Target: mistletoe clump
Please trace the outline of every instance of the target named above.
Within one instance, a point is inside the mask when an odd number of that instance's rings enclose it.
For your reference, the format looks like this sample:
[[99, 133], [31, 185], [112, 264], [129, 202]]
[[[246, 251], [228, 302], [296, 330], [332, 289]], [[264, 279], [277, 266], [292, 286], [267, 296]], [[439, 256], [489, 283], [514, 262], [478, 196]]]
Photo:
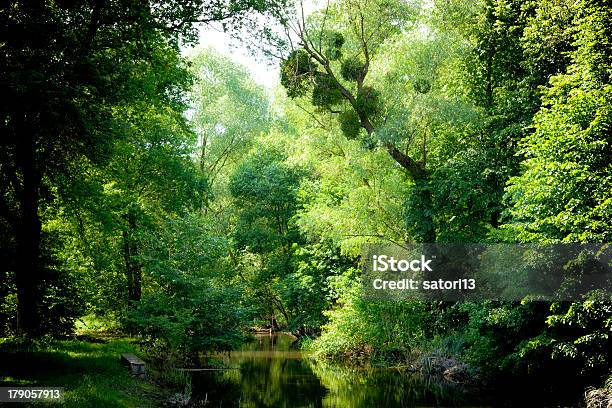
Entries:
[[431, 84], [427, 79], [419, 78], [413, 81], [413, 87], [416, 92], [422, 94], [427, 94], [431, 89]]
[[352, 109], [348, 109], [339, 114], [338, 118], [341, 130], [347, 139], [353, 140], [357, 138], [360, 132], [361, 126], [360, 120], [357, 113]]
[[358, 94], [356, 100], [356, 105], [355, 107], [357, 111], [369, 117], [376, 116], [380, 110], [380, 92], [375, 89], [371, 87], [363, 87]]
[[364, 64], [357, 58], [348, 58], [343, 61], [341, 65], [341, 77], [348, 81], [352, 81], [356, 82], [362, 74], [364, 68]]
[[287, 95], [292, 98], [303, 96], [307, 91], [310, 81], [309, 81], [315, 71], [315, 67], [311, 58], [305, 50], [301, 49], [296, 49], [290, 53], [288, 57], [281, 64], [281, 84], [287, 91]]
[[339, 104], [342, 100], [342, 94], [336, 85], [335, 80], [328, 75], [323, 73], [316, 73], [314, 81], [314, 85], [312, 93], [312, 105], [325, 108], [330, 108], [331, 106]]
[[323, 39], [325, 43], [324, 55], [330, 60], [333, 61], [340, 59], [342, 55], [341, 49], [345, 41], [344, 37], [341, 33], [334, 31], [329, 31], [325, 33], [325, 34]]

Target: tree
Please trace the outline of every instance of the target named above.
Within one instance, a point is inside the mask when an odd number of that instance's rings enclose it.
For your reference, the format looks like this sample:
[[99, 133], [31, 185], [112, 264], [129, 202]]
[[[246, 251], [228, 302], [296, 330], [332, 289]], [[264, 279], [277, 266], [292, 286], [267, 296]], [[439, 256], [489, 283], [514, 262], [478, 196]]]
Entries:
[[277, 283], [293, 271], [292, 256], [296, 244], [302, 241], [298, 230], [292, 220], [298, 208], [297, 192], [303, 173], [299, 168], [295, 168], [284, 162], [284, 152], [271, 146], [259, 145], [236, 169], [230, 178], [229, 189], [238, 210], [238, 215], [233, 236], [236, 250], [255, 254], [259, 259], [258, 266], [247, 279], [253, 289], [253, 296], [264, 303], [262, 307], [274, 323], [275, 312], [280, 313], [288, 323], [289, 317], [278, 290]]
[[578, 47], [571, 54], [572, 62], [565, 73], [552, 77], [543, 97], [543, 106], [534, 119], [535, 132], [524, 139], [522, 146], [525, 159], [522, 164], [524, 170], [521, 175], [511, 179], [508, 188], [508, 197], [512, 203], [510, 213], [512, 217], [507, 227], [513, 230], [521, 241], [609, 242], [611, 227], [610, 221], [612, 181], [610, 177], [612, 152], [609, 128], [612, 118], [609, 106], [612, 96], [612, 85], [610, 81], [610, 67], [612, 63], [612, 51], [610, 44], [609, 7], [595, 2], [583, 2], [575, 9], [579, 12], [575, 20], [575, 43]]
[[178, 217], [168, 217], [160, 228], [142, 233], [142, 249], [137, 259], [146, 273], [147, 285], [143, 287], [142, 298], [129, 313], [130, 324], [152, 345], [162, 345], [162, 351], [178, 351], [185, 359], [199, 365], [198, 353], [207, 352], [229, 351], [236, 347], [243, 339], [242, 329], [250, 316], [248, 305], [241, 304], [241, 284], [233, 279], [231, 265], [226, 259], [228, 240], [216, 235], [211, 220], [196, 212]]
[[[509, 219], [504, 227], [519, 242], [560, 242], [605, 243], [610, 242], [612, 227], [612, 178], [612, 155], [610, 126], [612, 122], [612, 69], [612, 13], [608, 2], [586, 0], [575, 3], [568, 12], [572, 15], [569, 25], [563, 32], [572, 34], [571, 46], [554, 43], [556, 47], [571, 49], [567, 56], [570, 62], [564, 72], [551, 77], [547, 87], [543, 89], [542, 105], [534, 118], [534, 131], [522, 140], [523, 161], [521, 174], [510, 179], [507, 189], [507, 197], [510, 202]], [[561, 367], [581, 373], [589, 381], [599, 381], [601, 376], [609, 375], [610, 349], [610, 323], [611, 311], [610, 294], [603, 291], [594, 291], [585, 295], [581, 301], [552, 303], [548, 312], [545, 326], [538, 335], [526, 339], [516, 348], [515, 363], [525, 370]], [[531, 37], [530, 49], [538, 48], [541, 38]]]
[[215, 187], [217, 180], [222, 186], [228, 181], [223, 179], [230, 171], [225, 168], [234, 166], [252, 146], [254, 140], [260, 133], [269, 131], [273, 121], [267, 97], [263, 89], [255, 84], [244, 67], [234, 64], [227, 58], [210, 49], [199, 51], [190, 58], [191, 68], [195, 81], [191, 89], [190, 104], [193, 110], [191, 114], [191, 123], [198, 137], [200, 169], [208, 178], [211, 188]]
[[127, 282], [127, 298], [129, 302], [136, 302], [140, 300], [142, 288], [142, 266], [139, 260], [140, 252], [139, 234], [148, 229], [155, 229], [157, 224], [168, 216], [181, 215], [190, 209], [198, 208], [207, 192], [207, 185], [197, 172], [191, 157], [195, 140], [194, 136], [187, 128], [182, 115], [182, 110], [171, 107], [161, 107], [158, 112], [155, 108], [138, 106], [133, 110], [126, 106], [123, 111], [127, 114], [120, 119], [125, 133], [122, 141], [117, 143], [115, 152], [112, 159], [102, 175], [105, 186], [109, 185], [106, 210], [111, 212], [115, 220], [115, 228], [120, 231], [122, 247], [118, 254], [124, 259]]
[[[369, 84], [367, 79], [372, 65], [378, 58], [384, 58], [380, 52], [385, 42], [405, 29], [413, 22], [419, 8], [412, 4], [384, 0], [380, 1], [341, 1], [328, 4], [324, 10], [305, 20], [303, 9], [296, 19], [284, 18], [283, 22], [289, 36], [294, 35], [299, 43], [281, 63], [281, 83], [291, 98], [309, 94], [313, 105], [337, 115], [344, 134], [349, 138], [357, 138], [362, 128], [366, 134], [366, 143], [374, 148], [378, 142], [398, 164], [404, 169], [415, 185], [418, 197], [413, 204], [418, 207], [422, 215], [419, 229], [415, 238], [422, 242], [435, 242], [435, 235], [429, 174], [426, 168], [426, 144], [424, 144], [420, 160], [414, 158], [399, 147], [412, 138], [402, 135], [384, 137], [377, 134], [386, 123], [385, 111], [386, 107], [379, 90]], [[414, 85], [417, 92], [425, 94], [430, 91], [430, 84], [418, 80]]]
[[[148, 43], [151, 52], [147, 61], [134, 56], [132, 62], [140, 74], [129, 82], [130, 93], [149, 100], [125, 100], [110, 109], [108, 120], [112, 121], [115, 138], [108, 148], [108, 157], [103, 164], [81, 159], [71, 163], [64, 173], [55, 177], [54, 186], [58, 193], [48, 205], [43, 218], [43, 231], [57, 233], [51, 247], [65, 275], [73, 276], [79, 283], [80, 292], [71, 294], [87, 301], [90, 312], [103, 312], [108, 316], [125, 317], [125, 308], [140, 300], [143, 283], [143, 270], [140, 254], [143, 250], [141, 238], [146, 231], [158, 229], [168, 216], [181, 215], [189, 209], [198, 208], [207, 188], [191, 159], [196, 137], [188, 128], [183, 112], [185, 108], [182, 94], [191, 81], [186, 66], [175, 50], [169, 49], [162, 39]], [[168, 98], [159, 98], [158, 89], [165, 83], [173, 83], [173, 94], [167, 93]]]
[[162, 2], [155, 5], [120, 0], [115, 2], [98, 1], [86, 2], [49, 2], [5, 3], [0, 13], [0, 36], [2, 59], [0, 66], [0, 88], [4, 97], [0, 110], [3, 134], [1, 167], [2, 187], [0, 214], [14, 237], [5, 250], [13, 251], [13, 265], [18, 301], [18, 326], [21, 333], [34, 335], [40, 332], [41, 313], [40, 304], [44, 290], [44, 261], [41, 254], [41, 206], [49, 200], [57, 177], [68, 172], [72, 163], [81, 160], [101, 163], [108, 159], [109, 149], [117, 136], [112, 110], [126, 101], [150, 101], [153, 94], [156, 99], [167, 100], [179, 96], [182, 80], [168, 77], [166, 82], [150, 83], [154, 88], [144, 89], [131, 86], [138, 81], [141, 65], [155, 59], [156, 44], [163, 43], [166, 51], [177, 54], [181, 38], [190, 41], [196, 37], [191, 23], [235, 19], [250, 10], [265, 10], [266, 3], [245, 1], [235, 2]]
[[457, 169], [462, 172], [468, 171], [472, 173], [471, 179], [479, 174], [474, 167], [482, 167], [479, 183], [491, 188], [495, 191], [487, 196], [489, 203], [483, 214], [492, 228], [498, 228], [501, 224], [505, 205], [503, 201], [503, 190], [509, 178], [518, 174], [520, 161], [519, 146], [520, 140], [532, 132], [532, 118], [541, 106], [541, 87], [547, 84], [550, 76], [564, 72], [568, 63], [568, 53], [573, 47], [570, 37], [573, 3], [568, 1], [528, 1], [490, 0], [475, 2], [463, 2], [452, 0], [439, 0], [433, 12], [432, 25], [442, 32], [456, 36], [470, 51], [464, 55], [464, 69], [467, 75], [462, 79], [468, 86], [468, 93], [474, 104], [483, 110], [479, 147], [468, 159], [467, 168]]

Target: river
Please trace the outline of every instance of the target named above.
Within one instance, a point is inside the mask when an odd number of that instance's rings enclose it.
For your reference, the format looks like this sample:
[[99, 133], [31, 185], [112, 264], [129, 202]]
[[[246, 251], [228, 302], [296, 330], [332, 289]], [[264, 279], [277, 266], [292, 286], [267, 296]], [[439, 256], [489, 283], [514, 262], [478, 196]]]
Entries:
[[230, 369], [225, 371], [209, 371], [192, 373], [192, 401], [204, 402], [206, 407], [340, 407], [344, 408], [377, 407], [475, 406], [473, 398], [456, 385], [429, 380], [421, 376], [392, 369], [352, 369], [340, 366], [318, 363], [294, 347], [292, 336], [277, 334], [273, 335], [257, 335], [254, 341], [245, 344], [241, 349], [223, 357], [224, 361]]

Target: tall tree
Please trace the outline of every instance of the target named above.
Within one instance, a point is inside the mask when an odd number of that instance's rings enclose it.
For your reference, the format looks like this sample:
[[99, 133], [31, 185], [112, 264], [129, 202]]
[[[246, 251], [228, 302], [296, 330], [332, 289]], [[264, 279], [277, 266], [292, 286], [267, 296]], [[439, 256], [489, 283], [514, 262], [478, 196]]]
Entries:
[[81, 159], [102, 163], [108, 157], [113, 140], [118, 136], [112, 116], [113, 106], [136, 100], [150, 101], [152, 93], [161, 100], [176, 98], [176, 78], [154, 84], [152, 89], [135, 89], [130, 85], [138, 81], [141, 64], [151, 60], [158, 48], [151, 45], [159, 41], [166, 43], [166, 50], [177, 54], [180, 39], [193, 40], [196, 33], [191, 23], [237, 18], [250, 10], [263, 10], [266, 3], [249, 1], [207, 2], [192, 1], [179, 3], [169, 1], [159, 2], [154, 5], [144, 2], [95, 0], [90, 2], [57, 2], [35, 1], [3, 3], [0, 12], [0, 55], [0, 89], [4, 98], [0, 106], [2, 141], [0, 214], [9, 227], [13, 238], [7, 245], [6, 251], [13, 251], [13, 263], [9, 268], [14, 271], [18, 301], [18, 330], [25, 334], [38, 334], [40, 327], [40, 303], [44, 289], [44, 262], [41, 256], [41, 205], [49, 200], [57, 176], [66, 172], [72, 162]]
[[282, 300], [275, 287], [276, 283], [292, 271], [291, 257], [297, 243], [301, 241], [298, 230], [292, 220], [298, 208], [297, 192], [303, 173], [300, 169], [295, 168], [284, 161], [284, 153], [276, 148], [268, 148], [259, 144], [259, 151], [252, 152], [237, 168], [231, 177], [229, 187], [236, 206], [239, 210], [235, 228], [234, 241], [237, 250], [248, 251], [260, 257], [260, 268], [248, 279], [254, 286], [255, 296], [265, 302], [268, 314], [273, 319], [275, 312], [280, 312], [287, 322], [289, 318]]
[[523, 140], [523, 174], [512, 179], [508, 188], [508, 195], [514, 205], [509, 211], [512, 216], [508, 227], [515, 231], [520, 240], [529, 241], [547, 240], [577, 242], [609, 242], [611, 233], [612, 145], [610, 127], [612, 123], [612, 113], [610, 109], [612, 99], [612, 43], [611, 12], [607, 2], [583, 1], [575, 7], [574, 38], [576, 49], [570, 53], [571, 62], [565, 73], [551, 77], [549, 86], [544, 90], [543, 105], [534, 120], [535, 132]]
[[199, 151], [199, 167], [207, 176], [211, 185], [215, 185], [215, 181], [219, 181], [226, 167], [234, 166], [251, 147], [255, 138], [270, 129], [272, 121], [268, 99], [263, 89], [254, 83], [247, 70], [211, 49], [203, 49], [190, 57], [191, 67], [195, 80], [191, 89], [190, 104], [192, 109], [190, 120], [198, 137]]
[[[394, 135], [390, 137], [381, 137], [378, 133], [386, 122], [384, 102], [380, 96], [380, 91], [367, 82], [373, 63], [384, 56], [381, 51], [385, 42], [411, 25], [419, 11], [418, 4], [383, 0], [379, 1], [358, 1], [329, 2], [325, 9], [305, 19], [303, 8], [299, 10], [296, 18], [282, 18], [288, 37], [288, 42], [293, 45], [293, 37], [296, 41], [295, 47], [281, 63], [281, 82], [290, 97], [309, 95], [313, 105], [337, 115], [344, 134], [350, 138], [357, 138], [362, 128], [371, 146], [378, 144], [403, 168], [414, 183], [419, 198], [412, 203], [420, 209], [422, 216], [416, 239], [422, 242], [434, 242], [436, 237], [432, 206], [432, 200], [426, 161], [426, 150], [418, 159], [407, 153], [402, 147], [407, 141], [405, 135]], [[429, 84], [419, 83], [414, 86], [418, 92], [425, 93], [429, 92]]]

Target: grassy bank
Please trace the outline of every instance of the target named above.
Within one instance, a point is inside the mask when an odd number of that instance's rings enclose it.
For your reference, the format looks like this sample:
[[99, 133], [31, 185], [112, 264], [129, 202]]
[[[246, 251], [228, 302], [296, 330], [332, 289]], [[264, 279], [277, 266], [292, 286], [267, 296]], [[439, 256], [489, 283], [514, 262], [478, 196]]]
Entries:
[[160, 390], [145, 379], [135, 378], [130, 375], [126, 367], [122, 365], [119, 359], [121, 353], [137, 351], [136, 346], [125, 339], [109, 338], [85, 341], [79, 340], [55, 340], [20, 343], [10, 340], [0, 341], [0, 386], [61, 386], [65, 388], [65, 399], [64, 406], [73, 407], [152, 407], [162, 398]]

